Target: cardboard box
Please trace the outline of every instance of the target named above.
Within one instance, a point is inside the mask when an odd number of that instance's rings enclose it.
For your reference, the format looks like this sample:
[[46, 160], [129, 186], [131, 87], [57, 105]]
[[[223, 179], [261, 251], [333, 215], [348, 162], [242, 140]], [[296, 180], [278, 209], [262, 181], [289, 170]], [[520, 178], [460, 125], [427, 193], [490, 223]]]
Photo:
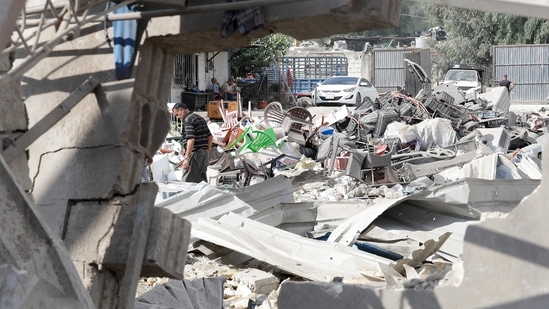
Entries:
[[[208, 118], [213, 119], [223, 119], [219, 106], [221, 101], [209, 101], [208, 104], [207, 110], [207, 114]], [[230, 112], [239, 110], [238, 109], [238, 102], [236, 101], [223, 101], [225, 112]]]
[[220, 101], [209, 101], [208, 103], [207, 110], [207, 114], [208, 118], [213, 119], [221, 119], [223, 118], [221, 112], [219, 108]]

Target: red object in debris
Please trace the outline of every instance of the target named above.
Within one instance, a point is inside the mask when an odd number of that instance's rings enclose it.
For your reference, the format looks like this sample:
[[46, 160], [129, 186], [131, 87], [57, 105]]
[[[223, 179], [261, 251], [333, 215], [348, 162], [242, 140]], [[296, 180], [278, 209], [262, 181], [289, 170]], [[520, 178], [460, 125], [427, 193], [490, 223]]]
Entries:
[[268, 103], [268, 101], [258, 101], [258, 109], [265, 109], [267, 107]]
[[375, 146], [375, 152], [377, 155], [381, 155], [385, 154], [385, 152], [387, 148], [387, 144], [381, 144], [383, 145], [379, 145]]
[[173, 152], [173, 150], [164, 148], [160, 148], [159, 151], [163, 154], [165, 154]]
[[349, 161], [349, 157], [336, 157], [336, 159], [334, 161], [334, 167], [332, 167], [336, 170], [346, 170]]
[[289, 68], [286, 73], [287, 82], [287, 86], [290, 88], [292, 87], [293, 81], [292, 73], [291, 72]]

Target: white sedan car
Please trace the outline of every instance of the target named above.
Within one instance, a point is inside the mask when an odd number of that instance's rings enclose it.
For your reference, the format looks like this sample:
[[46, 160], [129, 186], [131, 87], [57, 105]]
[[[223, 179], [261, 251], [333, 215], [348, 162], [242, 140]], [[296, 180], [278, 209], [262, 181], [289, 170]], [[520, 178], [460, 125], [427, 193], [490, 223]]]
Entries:
[[374, 103], [379, 96], [376, 89], [367, 79], [359, 77], [343, 76], [329, 77], [316, 87], [315, 103], [318, 105], [325, 104], [342, 104], [349, 105], [360, 104], [365, 97], [369, 97]]

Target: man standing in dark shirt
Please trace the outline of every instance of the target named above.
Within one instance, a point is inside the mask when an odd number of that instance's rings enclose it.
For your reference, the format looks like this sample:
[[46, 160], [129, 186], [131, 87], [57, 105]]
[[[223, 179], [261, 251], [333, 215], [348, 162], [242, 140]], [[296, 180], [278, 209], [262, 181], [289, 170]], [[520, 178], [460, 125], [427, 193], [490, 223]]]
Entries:
[[500, 81], [499, 86], [503, 86], [507, 88], [508, 92], [509, 92], [514, 89], [514, 85], [510, 80], [509, 82], [508, 77], [507, 75], [503, 75], [503, 79]]
[[183, 130], [182, 134], [184, 138], [183, 141], [185, 148], [184, 159], [174, 166], [177, 168], [182, 166], [183, 172], [182, 181], [189, 182], [193, 182], [197, 183], [203, 181], [207, 182], [207, 168], [209, 164], [209, 151], [212, 147], [213, 137], [204, 118], [190, 111], [186, 104], [182, 103], [178, 103], [173, 106], [172, 112], [177, 118], [182, 120], [183, 126]]

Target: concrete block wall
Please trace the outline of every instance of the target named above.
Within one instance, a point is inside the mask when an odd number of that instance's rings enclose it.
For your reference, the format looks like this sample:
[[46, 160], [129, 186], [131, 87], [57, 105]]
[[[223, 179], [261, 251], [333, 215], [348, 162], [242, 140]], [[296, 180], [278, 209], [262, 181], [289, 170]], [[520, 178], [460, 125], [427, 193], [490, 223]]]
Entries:
[[[0, 87], [0, 150], [4, 150], [28, 130], [28, 123], [26, 110], [21, 90], [21, 81], [17, 79], [4, 87]], [[31, 189], [31, 184], [27, 162], [26, 154], [20, 156], [8, 164], [14, 175], [17, 182], [26, 190]], [[0, 75], [4, 74], [11, 68], [13, 60], [10, 55], [6, 55], [0, 58]]]
[[[70, 218], [77, 214], [78, 206], [85, 202], [87, 207], [93, 208], [128, 197], [130, 202], [123, 203], [123, 207], [135, 207], [136, 201], [131, 202], [131, 198], [138, 190], [145, 155], [153, 155], [162, 143], [169, 129], [169, 113], [167, 106], [173, 69], [173, 57], [166, 50], [146, 40], [142, 41], [131, 78], [116, 81], [114, 70], [114, 58], [105, 38], [102, 24], [92, 24], [82, 31], [82, 36], [60, 45], [46, 58], [25, 74], [22, 85], [21, 97], [25, 97], [25, 106], [20, 110], [10, 109], [9, 116], [14, 119], [14, 114], [21, 115], [23, 121], [20, 130], [24, 131], [27, 119], [24, 108], [28, 109], [28, 120], [31, 127], [52, 110], [90, 76], [102, 84], [81, 101], [63, 118], [29, 147], [28, 170], [26, 174], [30, 176], [29, 187], [38, 209], [48, 225], [59, 238], [70, 236], [71, 245], [83, 250], [73, 257], [78, 273], [97, 308], [115, 308], [124, 297], [118, 294], [127, 287], [120, 286], [120, 270], [103, 267], [94, 250], [102, 243], [98, 240], [86, 241], [85, 234], [99, 235], [93, 222], [101, 217], [88, 216], [82, 219], [85, 224], [67, 225]], [[155, 261], [177, 242], [184, 240], [184, 235], [178, 234], [181, 238], [159, 241], [166, 246], [147, 248]], [[157, 27], [149, 33], [178, 31], [180, 25], [155, 23]], [[158, 232], [174, 227], [169, 217], [161, 216], [162, 222], [157, 222], [162, 228]], [[173, 264], [161, 274], [177, 275], [180, 264]], [[185, 263], [180, 254], [174, 257], [176, 251], [166, 257], [177, 258], [179, 263]], [[53, 37], [55, 33], [46, 31], [41, 38]], [[188, 232], [183, 226], [177, 226], [181, 233]], [[126, 297], [134, 298], [130, 290]]]
[[[130, 243], [132, 239], [132, 231], [137, 213], [137, 207], [131, 207], [140, 203], [140, 195], [136, 193], [125, 197], [118, 197], [99, 205], [95, 202], [81, 202], [73, 205], [67, 223], [67, 232], [64, 236], [65, 245], [75, 263], [84, 265], [91, 262], [109, 269], [118, 273], [123, 273], [128, 258]], [[140, 275], [144, 277], [170, 277], [182, 280], [184, 269], [191, 225], [188, 221], [178, 216], [172, 216], [169, 210], [155, 207], [151, 217], [151, 228], [148, 233], [145, 256], [143, 260], [143, 267]], [[145, 194], [154, 198], [157, 188], [156, 184], [147, 184], [147, 186], [141, 186], [137, 189]], [[85, 246], [81, 244], [98, 244], [93, 246]], [[77, 269], [83, 270], [84, 266]], [[177, 246], [172, 245], [177, 242]]]
[[345, 52], [345, 54], [348, 60], [348, 75], [353, 76], [361, 77], [365, 77], [362, 71], [362, 61], [364, 54], [363, 52]]
[[[133, 78], [117, 81], [114, 77], [114, 58], [104, 38], [101, 27], [96, 27], [94, 32], [58, 47], [68, 51], [64, 56], [46, 58], [27, 74], [24, 80], [31, 80], [23, 88], [31, 125], [54, 108], [90, 75], [101, 82], [101, 86], [74, 107], [72, 111], [29, 147], [29, 167], [33, 185], [31, 191], [40, 210], [56, 234], [61, 235], [66, 210], [72, 200], [104, 200], [116, 195], [130, 194], [140, 182], [140, 174], [145, 154], [153, 155], [163, 141], [169, 129], [169, 113], [166, 106], [173, 67], [173, 57], [169, 57], [164, 51], [149, 44], [144, 44], [136, 61], [139, 65], [133, 71]], [[83, 52], [84, 45], [90, 48]]]

